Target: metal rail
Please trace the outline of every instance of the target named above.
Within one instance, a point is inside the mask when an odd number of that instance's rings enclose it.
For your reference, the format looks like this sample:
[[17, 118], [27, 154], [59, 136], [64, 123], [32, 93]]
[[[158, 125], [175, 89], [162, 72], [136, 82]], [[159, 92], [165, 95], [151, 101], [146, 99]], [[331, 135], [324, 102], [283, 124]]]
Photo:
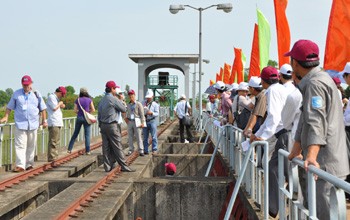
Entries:
[[[81, 149], [73, 152], [70, 154], [57, 159], [51, 162], [47, 163], [44, 164], [29, 170], [18, 174], [12, 177], [6, 179], [0, 182], [0, 191], [5, 191], [7, 187], [8, 188], [12, 188], [10, 187], [15, 184], [20, 184], [18, 183], [23, 182], [30, 177], [36, 176], [45, 172], [46, 171], [59, 166], [73, 159], [85, 154], [85, 149]], [[102, 143], [103, 142], [99, 142], [92, 145], [90, 149], [93, 150], [97, 149], [97, 148], [101, 147]], [[121, 136], [125, 136], [127, 135], [127, 131], [123, 131]]]
[[[108, 175], [104, 177], [88, 190], [81, 196], [72, 203], [64, 210], [53, 219], [58, 220], [68, 219], [70, 217], [78, 217], [78, 213], [83, 211], [83, 207], [88, 207], [89, 202], [92, 202], [93, 199], [99, 197], [97, 196], [103, 192], [101, 191], [105, 191], [108, 186], [113, 180], [113, 178], [116, 178], [116, 174], [120, 173], [120, 167], [119, 165], [111, 171]], [[127, 158], [127, 163], [128, 165], [132, 163], [139, 155], [136, 151], [132, 155]], [[157, 132], [157, 136], [159, 136], [171, 125], [175, 122], [175, 120], [168, 124], [159, 131]]]
[[317, 175], [318, 179], [326, 181], [332, 185], [330, 192], [330, 216], [327, 216], [328, 219], [346, 219], [346, 205], [344, 191], [350, 193], [350, 184], [341, 179], [311, 165], [310, 165], [307, 173], [308, 205], [308, 209], [302, 205], [302, 203], [295, 198], [298, 193], [298, 173], [297, 166], [304, 167], [304, 161], [296, 158], [289, 162], [289, 192], [285, 187], [284, 164], [284, 159], [285, 161], [290, 153], [280, 148], [278, 152], [278, 160], [279, 168], [278, 166], [279, 199], [280, 219], [286, 219], [286, 198], [289, 202], [290, 208], [290, 217], [293, 219], [298, 219], [300, 214], [299, 212], [311, 219], [317, 219], [316, 212], [316, 181], [313, 175]]
[[[243, 166], [240, 173], [239, 173], [237, 182], [235, 183], [234, 190], [231, 197], [230, 201], [225, 214], [224, 220], [229, 220], [231, 215], [232, 210], [234, 203], [235, 202], [242, 182], [247, 168], [248, 162], [250, 159], [253, 151], [257, 145], [264, 145], [264, 151], [268, 153], [268, 142], [264, 141], [256, 141], [252, 143], [245, 156], [244, 163], [243, 161]], [[264, 168], [265, 172], [264, 181], [264, 191], [268, 192], [268, 184], [269, 186], [268, 177], [268, 172], [266, 172], [268, 169], [268, 157], [264, 157]], [[268, 193], [266, 193], [265, 197], [264, 198], [264, 219], [269, 219], [268, 208], [269, 201], [268, 194]]]

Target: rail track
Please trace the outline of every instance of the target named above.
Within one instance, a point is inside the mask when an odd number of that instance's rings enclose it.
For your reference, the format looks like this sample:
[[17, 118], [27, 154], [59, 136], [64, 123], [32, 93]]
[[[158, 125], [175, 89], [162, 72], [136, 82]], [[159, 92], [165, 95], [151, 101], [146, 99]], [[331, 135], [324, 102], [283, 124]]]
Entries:
[[[55, 220], [62, 220], [72, 218], [77, 218], [79, 213], [79, 212], [83, 212], [83, 207], [89, 207], [89, 203], [93, 201], [93, 199], [97, 198], [100, 194], [108, 189], [108, 185], [114, 182], [114, 180], [121, 172], [121, 168], [119, 165], [111, 171], [105, 176], [99, 180], [96, 184], [89, 189], [82, 195], [73, 202], [67, 206], [68, 207], [56, 216]], [[131, 163], [136, 160], [139, 155], [135, 150], [126, 160], [127, 165], [133, 164]], [[157, 136], [159, 137], [168, 127], [174, 123], [174, 121], [170, 122], [172, 123], [167, 124], [158, 131]]]
[[[61, 213], [57, 215], [56, 219], [67, 219], [77, 217], [78, 212], [82, 212], [84, 207], [88, 207], [90, 202], [100, 194], [104, 191], [108, 189], [108, 185], [112, 183], [117, 177], [121, 173], [120, 166], [118, 166], [101, 179], [81, 196], [72, 203], [68, 205], [66, 209]], [[0, 192], [4, 191], [14, 185], [20, 184], [30, 178], [38, 176], [49, 170], [53, 169], [62, 165], [80, 156], [85, 154], [85, 149], [81, 149], [75, 151], [70, 154], [66, 155], [55, 160], [38, 166], [32, 169], [18, 174], [1, 181], [0, 184]], [[174, 121], [169, 121], [169, 119], [166, 123], [158, 127], [158, 131], [157, 136], [161, 135]], [[138, 152], [135, 152], [126, 158], [126, 162], [129, 166], [139, 156]], [[102, 146], [102, 142], [91, 145], [91, 150], [95, 150]], [[125, 129], [122, 133], [122, 137], [127, 136], [127, 132]]]

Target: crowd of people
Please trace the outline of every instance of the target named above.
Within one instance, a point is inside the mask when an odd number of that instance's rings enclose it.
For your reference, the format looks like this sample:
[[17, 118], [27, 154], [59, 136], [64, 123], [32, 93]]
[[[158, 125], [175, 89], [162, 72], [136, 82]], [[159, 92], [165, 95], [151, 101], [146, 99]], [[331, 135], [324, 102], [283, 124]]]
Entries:
[[[299, 40], [294, 45], [292, 49], [284, 55], [291, 58], [290, 64], [283, 64], [279, 70], [270, 66], [263, 68], [260, 77], [251, 77], [248, 83], [242, 82], [234, 88], [219, 81], [214, 86], [218, 94], [210, 94], [206, 109], [210, 116], [222, 116], [221, 125], [229, 123], [241, 129], [250, 142], [263, 140], [268, 142], [269, 152], [264, 152], [263, 157], [269, 157], [269, 215], [276, 218], [279, 210], [278, 163], [278, 150], [283, 149], [290, 152], [288, 159], [299, 158], [304, 160], [304, 167], [299, 170], [299, 177], [304, 205], [307, 209], [308, 196], [306, 172], [311, 164], [341, 179], [346, 179], [350, 172], [349, 167], [350, 107], [342, 89], [339, 78], [333, 78], [319, 67], [319, 49], [316, 43], [309, 40]], [[317, 218], [322, 219], [329, 219], [330, 213], [330, 194], [331, 184], [318, 177], [316, 184]], [[341, 73], [346, 83], [350, 86], [350, 61]], [[288, 181], [287, 169], [285, 165], [285, 175]]]
[[[303, 169], [299, 169], [299, 176], [305, 208], [308, 200], [306, 171], [311, 164], [341, 179], [349, 178], [350, 105], [338, 78], [332, 78], [319, 67], [319, 47], [311, 40], [298, 40], [286, 55], [291, 58], [290, 64], [283, 64], [279, 70], [270, 66], [263, 68], [260, 77], [251, 77], [248, 83], [242, 82], [229, 87], [219, 80], [214, 86], [217, 93], [209, 95], [206, 110], [209, 115], [222, 117], [221, 124], [229, 123], [238, 127], [251, 142], [263, 140], [269, 143], [269, 151], [263, 153], [269, 160], [269, 214], [273, 217], [278, 216], [278, 150], [283, 149], [290, 152], [288, 159], [301, 158], [305, 160]], [[156, 118], [159, 114], [159, 104], [152, 99], [154, 95], [151, 90], [147, 91], [144, 102], [137, 101], [135, 90], [128, 90], [130, 102], [126, 103], [124, 93], [114, 81], [108, 81], [105, 86], [105, 94], [98, 106], [98, 120], [102, 139], [103, 164], [106, 172], [111, 171], [118, 163], [124, 172], [136, 171], [126, 164], [121, 141], [121, 123], [126, 122], [128, 129], [128, 156], [135, 152], [134, 139], [136, 139], [138, 155], [143, 156], [149, 154], [149, 132], [153, 143], [151, 149], [153, 155], [157, 153], [158, 147]], [[22, 172], [33, 168], [35, 148], [37, 141], [37, 131], [40, 125], [49, 130], [48, 153], [48, 161], [54, 161], [58, 156], [58, 146], [60, 146], [60, 130], [64, 124], [62, 110], [66, 106], [61, 100], [67, 94], [66, 87], [60, 86], [48, 97], [46, 104], [40, 93], [32, 89], [32, 78], [26, 74], [21, 80], [22, 88], [15, 91], [7, 105], [5, 114], [0, 123], [6, 123], [11, 111], [14, 111], [15, 125], [15, 143], [16, 159], [14, 172]], [[74, 131], [66, 152], [71, 154], [75, 141], [83, 125], [84, 129], [86, 154], [90, 155], [91, 124], [86, 118], [86, 112], [92, 113], [96, 110], [93, 101], [86, 88], [81, 88], [79, 96], [74, 103], [74, 110], [77, 115]], [[329, 219], [331, 184], [319, 177], [316, 182], [317, 215], [319, 219]], [[182, 95], [174, 110], [180, 124], [180, 142], [185, 143], [184, 131], [186, 127], [187, 142], [193, 142], [190, 126], [185, 120], [191, 112], [191, 106], [186, 100], [186, 95]], [[341, 73], [346, 83], [350, 86], [350, 61]], [[171, 163], [166, 166], [167, 175], [173, 175], [177, 168]]]
[[[135, 171], [126, 164], [121, 141], [121, 125], [125, 120], [128, 130], [128, 143], [129, 147], [128, 156], [134, 152], [134, 140], [136, 139], [138, 155], [143, 156], [149, 153], [149, 133], [151, 133], [152, 145], [152, 154], [156, 154], [158, 150], [157, 129], [157, 118], [159, 114], [159, 104], [153, 100], [153, 93], [150, 89], [147, 93], [143, 102], [137, 101], [135, 91], [131, 89], [128, 92], [130, 102], [126, 103], [124, 93], [114, 81], [108, 81], [105, 86], [105, 94], [98, 106], [98, 111], [97, 120], [99, 124], [102, 140], [103, 163], [105, 171], [109, 173], [118, 163], [121, 167], [121, 171], [126, 172], [131, 172]], [[7, 123], [9, 115], [14, 110], [15, 130], [15, 147], [16, 157], [15, 166], [12, 172], [22, 172], [32, 169], [34, 165], [34, 159], [37, 140], [37, 132], [40, 125], [44, 128], [48, 127], [49, 134], [47, 159], [50, 163], [58, 158], [58, 149], [60, 145], [60, 131], [63, 126], [63, 116], [62, 109], [66, 108], [62, 98], [66, 96], [67, 91], [64, 86], [59, 86], [53, 93], [49, 94], [46, 104], [41, 94], [32, 87], [33, 81], [30, 76], [26, 75], [21, 78], [22, 88], [15, 91], [7, 105], [4, 117], [0, 119], [0, 123]], [[82, 126], [84, 129], [85, 151], [86, 155], [90, 155], [91, 125], [93, 123], [90, 118], [87, 118], [87, 113], [91, 113], [95, 112], [95, 107], [93, 101], [86, 88], [83, 87], [74, 103], [74, 110], [77, 115], [75, 122], [75, 128], [67, 148], [67, 153], [71, 154], [75, 143]]]

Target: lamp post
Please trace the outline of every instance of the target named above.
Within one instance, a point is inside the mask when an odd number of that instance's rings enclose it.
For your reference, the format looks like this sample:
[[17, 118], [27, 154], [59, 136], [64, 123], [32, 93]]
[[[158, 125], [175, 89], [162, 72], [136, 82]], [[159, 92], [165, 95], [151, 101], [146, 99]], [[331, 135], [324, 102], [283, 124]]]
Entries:
[[[195, 108], [196, 104], [196, 81], [197, 83], [196, 78], [196, 64], [194, 64], [194, 72], [192, 73], [193, 75], [193, 79], [192, 83], [193, 81], [192, 88], [192, 108]], [[203, 59], [202, 61], [207, 64], [211, 63], [210, 62], [210, 60], [208, 59]]]
[[224, 4], [218, 4], [209, 6], [205, 8], [200, 8], [202, 7], [197, 8], [189, 5], [170, 5], [169, 10], [172, 14], [176, 14], [177, 13], [181, 10], [185, 10], [185, 6], [186, 7], [199, 11], [199, 107], [200, 121], [200, 125], [199, 127], [201, 131], [202, 127], [202, 96], [201, 91], [202, 71], [202, 11], [206, 10], [213, 7], [217, 7], [217, 10], [222, 10], [227, 13], [231, 12], [232, 10], [232, 5], [231, 3], [228, 3]]

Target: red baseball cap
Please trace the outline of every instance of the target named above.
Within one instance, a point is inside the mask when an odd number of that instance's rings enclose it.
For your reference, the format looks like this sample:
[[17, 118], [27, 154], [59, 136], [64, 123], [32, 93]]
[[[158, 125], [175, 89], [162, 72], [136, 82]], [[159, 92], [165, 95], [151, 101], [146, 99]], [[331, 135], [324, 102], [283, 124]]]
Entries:
[[113, 87], [113, 89], [117, 88], [117, 86], [115, 82], [113, 81], [108, 81], [106, 84], [106, 88], [108, 88], [112, 89]]
[[211, 95], [209, 95], [209, 99], [215, 99], [217, 97], [213, 94]]
[[61, 86], [58, 88], [60, 92], [61, 92], [63, 97], [66, 95], [67, 91], [65, 87], [63, 86]]
[[333, 80], [336, 85], [340, 85], [341, 84], [341, 80], [339, 78], [335, 77], [332, 78]]
[[176, 173], [176, 165], [173, 163], [165, 163], [166, 172], [168, 172], [166, 173], [172, 172]]
[[271, 66], [268, 66], [264, 68], [263, 67], [260, 78], [264, 80], [275, 79], [279, 79], [279, 73], [277, 69]]
[[284, 56], [290, 56], [294, 59], [300, 61], [307, 61], [305, 62], [312, 61], [318, 61], [319, 59], [319, 49], [317, 44], [309, 40], [299, 40], [294, 44], [292, 50], [284, 54]]
[[32, 83], [33, 83], [33, 82], [30, 76], [28, 75], [24, 75], [26, 76], [23, 76], [21, 80], [23, 86], [24, 85], [28, 85]]
[[135, 93], [135, 91], [131, 89], [130, 91], [129, 89], [128, 95], [134, 95]]

